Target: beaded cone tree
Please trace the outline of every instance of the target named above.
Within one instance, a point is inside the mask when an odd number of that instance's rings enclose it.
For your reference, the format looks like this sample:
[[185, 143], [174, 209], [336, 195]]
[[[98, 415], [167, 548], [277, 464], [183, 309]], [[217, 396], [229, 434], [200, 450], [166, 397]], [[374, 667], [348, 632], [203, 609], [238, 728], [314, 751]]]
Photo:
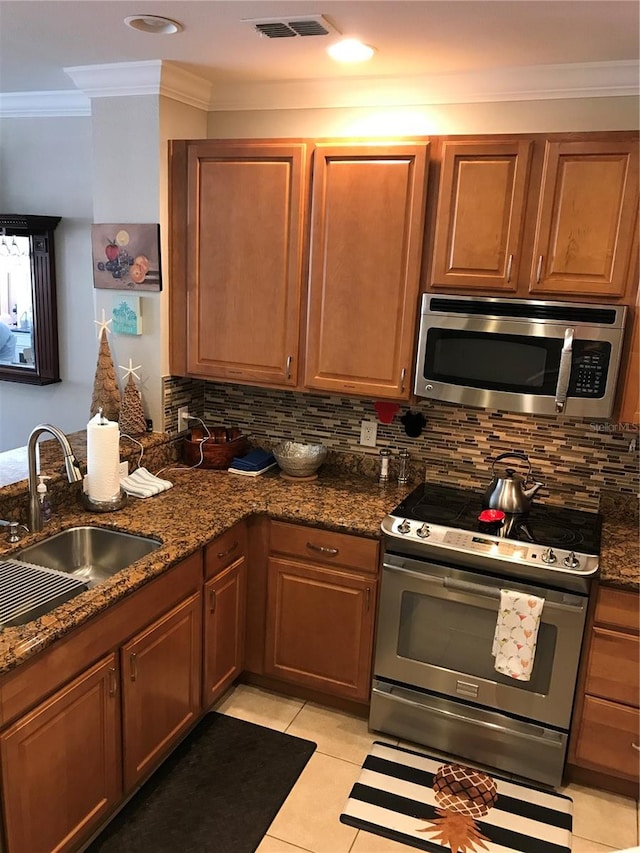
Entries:
[[121, 433], [133, 436], [146, 432], [146, 421], [143, 408], [141, 394], [135, 383], [134, 378], [139, 379], [135, 371], [139, 366], [134, 369], [129, 361], [129, 368], [120, 368], [125, 370], [125, 376], [128, 376], [126, 385], [124, 390], [120, 409], [119, 426]]
[[109, 345], [107, 338], [107, 325], [103, 323], [100, 333], [100, 341], [97, 364], [94, 382], [90, 416], [95, 416], [101, 408], [103, 416], [111, 421], [118, 421], [120, 408], [120, 392]]

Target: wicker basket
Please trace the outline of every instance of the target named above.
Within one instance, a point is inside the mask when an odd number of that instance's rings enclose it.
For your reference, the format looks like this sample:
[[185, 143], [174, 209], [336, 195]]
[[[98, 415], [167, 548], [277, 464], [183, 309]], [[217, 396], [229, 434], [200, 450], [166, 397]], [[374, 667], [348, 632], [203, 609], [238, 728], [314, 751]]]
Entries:
[[203, 428], [199, 427], [191, 430], [183, 441], [182, 457], [184, 462], [190, 466], [197, 466], [204, 469], [225, 469], [229, 467], [233, 458], [244, 455], [248, 450], [248, 439], [238, 428], [208, 427], [211, 436], [207, 437]]

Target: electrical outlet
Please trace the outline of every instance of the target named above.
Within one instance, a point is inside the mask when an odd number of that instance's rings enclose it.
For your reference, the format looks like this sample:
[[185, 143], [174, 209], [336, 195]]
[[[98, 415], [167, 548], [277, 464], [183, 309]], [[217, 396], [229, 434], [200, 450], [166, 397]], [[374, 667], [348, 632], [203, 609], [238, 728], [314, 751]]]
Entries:
[[377, 421], [361, 421], [360, 445], [370, 447], [375, 447], [377, 439]]
[[179, 407], [177, 412], [178, 420], [178, 432], [182, 432], [188, 430], [188, 421], [184, 416], [189, 414], [189, 407], [185, 405], [186, 406]]
[[129, 472], [129, 465], [128, 461], [122, 461], [121, 463], [120, 461], [119, 471], [120, 477], [127, 477]]

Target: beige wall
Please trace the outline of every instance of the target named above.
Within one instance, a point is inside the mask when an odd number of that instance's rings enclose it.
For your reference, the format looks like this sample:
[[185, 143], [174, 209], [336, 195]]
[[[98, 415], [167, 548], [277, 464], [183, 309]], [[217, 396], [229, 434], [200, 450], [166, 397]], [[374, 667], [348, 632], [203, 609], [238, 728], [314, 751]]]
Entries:
[[386, 136], [416, 134], [422, 135], [559, 132], [639, 129], [639, 103], [637, 97], [615, 97], [560, 100], [457, 104], [390, 108], [352, 108], [226, 111], [208, 113], [207, 134], [209, 138], [257, 137], [282, 136], [286, 137], [349, 136]]

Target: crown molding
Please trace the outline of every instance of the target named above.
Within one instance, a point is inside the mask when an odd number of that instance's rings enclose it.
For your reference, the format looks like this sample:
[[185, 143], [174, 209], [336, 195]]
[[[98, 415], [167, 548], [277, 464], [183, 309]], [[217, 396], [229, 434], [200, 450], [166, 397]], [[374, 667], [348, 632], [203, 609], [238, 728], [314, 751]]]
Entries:
[[87, 66], [65, 67], [64, 71], [70, 76], [77, 88], [83, 91], [89, 98], [130, 96], [137, 95], [161, 95], [204, 110], [208, 110], [211, 99], [212, 83], [179, 67], [173, 63], [160, 60], [116, 63]]
[[386, 78], [360, 77], [303, 81], [228, 82], [215, 88], [211, 82], [184, 70], [172, 62], [152, 60], [147, 61], [71, 67], [64, 69], [76, 86], [76, 90], [0, 94], [0, 117], [87, 116], [91, 114], [91, 98], [138, 95], [161, 95], [205, 111], [265, 110], [315, 108], [398, 107], [467, 103], [633, 96], [640, 96], [640, 62], [634, 61], [535, 66], [449, 74]]
[[640, 63], [635, 60], [613, 63], [591, 63], [505, 68], [463, 73], [386, 78], [361, 77], [336, 80], [288, 81], [275, 81], [228, 83], [216, 90], [209, 107], [209, 111], [323, 108], [387, 107], [489, 102], [632, 96], [640, 95]]
[[72, 117], [91, 116], [91, 105], [90, 100], [84, 93], [70, 89], [71, 90], [6, 93], [0, 93], [0, 118]]

